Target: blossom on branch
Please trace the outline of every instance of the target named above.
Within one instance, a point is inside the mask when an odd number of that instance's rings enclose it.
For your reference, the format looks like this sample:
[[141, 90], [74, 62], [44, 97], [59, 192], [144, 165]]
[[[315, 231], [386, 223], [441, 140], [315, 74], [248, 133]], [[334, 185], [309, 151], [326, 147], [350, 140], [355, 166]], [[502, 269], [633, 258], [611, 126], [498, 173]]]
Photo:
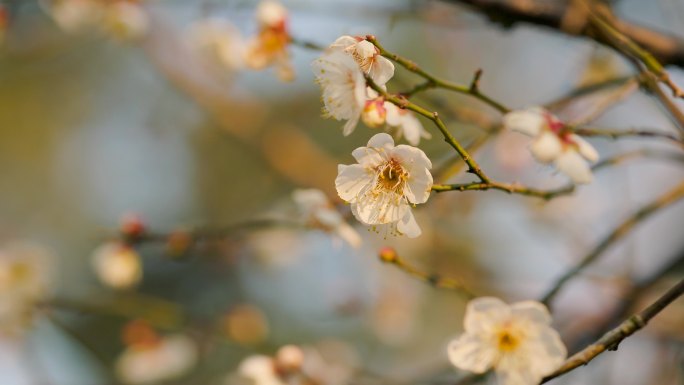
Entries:
[[328, 49], [328, 51], [341, 51], [350, 55], [356, 62], [364, 73], [370, 76], [373, 81], [379, 85], [384, 85], [394, 76], [394, 67], [393, 63], [381, 55], [378, 49], [370, 42], [361, 37], [354, 37], [345, 35], [338, 38]]
[[534, 107], [523, 110], [512, 111], [504, 116], [503, 120], [505, 128], [525, 134], [534, 138], [529, 150], [539, 162], [546, 164], [554, 163], [556, 168], [571, 178], [574, 183], [585, 184], [592, 182], [593, 176], [588, 162], [593, 163], [598, 161], [599, 155], [592, 145], [579, 136], [571, 132], [566, 124], [546, 110], [540, 107]]
[[104, 284], [114, 289], [122, 290], [133, 288], [142, 280], [143, 274], [142, 262], [138, 253], [130, 246], [116, 241], [106, 243], [97, 248], [93, 254], [93, 268], [99, 280]]
[[275, 66], [278, 78], [284, 81], [290, 81], [294, 79], [294, 71], [291, 64], [288, 49], [290, 38], [288, 27], [288, 15], [287, 10], [280, 3], [270, 0], [265, 0], [258, 5], [256, 13], [256, 18], [259, 25], [259, 31], [257, 35], [248, 42], [245, 54], [245, 64], [249, 67], [256, 70], [260, 70], [270, 66]]
[[421, 230], [414, 218], [410, 205], [425, 203], [429, 197], [433, 181], [430, 170], [432, 166], [431, 162], [422, 150], [408, 145], [395, 146], [392, 137], [384, 132], [373, 136], [369, 141], [367, 147], [359, 147], [351, 153], [359, 164], [338, 166], [338, 175], [335, 182], [337, 191], [340, 197], [351, 204], [352, 213], [359, 221], [376, 229], [383, 225], [388, 225], [387, 231], [395, 235], [406, 235], [412, 238], [421, 235]]
[[409, 144], [416, 146], [419, 144], [421, 138], [430, 139], [431, 135], [427, 132], [413, 112], [409, 110], [400, 108], [394, 104], [389, 102], [385, 102], [384, 107], [387, 112], [386, 121], [387, 126], [393, 130], [396, 138], [399, 139], [404, 136]]
[[217, 65], [223, 69], [230, 71], [241, 69], [244, 64], [244, 44], [243, 39], [238, 29], [227, 20], [215, 17], [211, 17], [199, 21], [193, 24], [188, 28], [187, 35], [187, 39], [190, 45], [213, 64]]
[[353, 227], [349, 225], [331, 203], [326, 195], [321, 190], [315, 189], [298, 189], [293, 192], [292, 196], [299, 209], [309, 224], [312, 226], [334, 234], [356, 248], [360, 246], [362, 241], [360, 236]]
[[567, 351], [559, 335], [551, 326], [551, 317], [545, 305], [535, 301], [524, 301], [509, 305], [495, 297], [481, 297], [468, 302], [464, 320], [465, 333], [450, 343], [448, 349], [450, 362], [458, 368], [480, 374], [494, 367], [500, 385], [538, 385], [542, 378], [555, 370], [564, 362]]

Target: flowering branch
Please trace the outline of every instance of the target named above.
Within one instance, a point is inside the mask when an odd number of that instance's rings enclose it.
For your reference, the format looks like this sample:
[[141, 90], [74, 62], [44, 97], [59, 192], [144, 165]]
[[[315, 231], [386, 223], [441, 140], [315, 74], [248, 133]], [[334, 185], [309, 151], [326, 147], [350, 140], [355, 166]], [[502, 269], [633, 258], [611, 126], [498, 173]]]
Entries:
[[511, 194], [515, 194], [538, 197], [547, 200], [549, 200], [558, 196], [572, 193], [575, 189], [575, 185], [570, 185], [554, 190], [540, 190], [531, 188], [515, 183], [511, 184], [496, 182], [489, 182], [485, 183], [473, 182], [474, 183], [454, 184], [439, 184], [433, 185], [432, 190], [436, 192], [453, 191], [463, 191], [484, 190], [488, 190], [492, 189], [506, 192]]
[[437, 274], [433, 274], [422, 271], [404, 261], [397, 253], [394, 249], [387, 247], [380, 250], [379, 254], [379, 258], [382, 262], [394, 265], [406, 273], [436, 288], [455, 290], [462, 292], [467, 298], [475, 298], [476, 296], [460, 281], [456, 279], [443, 277]]
[[390, 102], [403, 109], [407, 109], [417, 113], [432, 121], [442, 133], [446, 142], [454, 148], [461, 158], [465, 161], [469, 168], [468, 172], [476, 175], [482, 182], [486, 183], [490, 182], [489, 178], [483, 172], [478, 164], [470, 155], [467, 151], [456, 139], [449, 131], [437, 112], [431, 112], [420, 106], [411, 102], [404, 97], [392, 95], [376, 84], [368, 75], [365, 75], [368, 86], [380, 94], [385, 100]]
[[[412, 61], [390, 52], [385, 49], [377, 40], [374, 35], [367, 35], [365, 39], [375, 45], [379, 51], [379, 54], [394, 61], [411, 72], [427, 80], [419, 86], [418, 92], [430, 88], [440, 88], [472, 96], [502, 113], [506, 113], [511, 110], [499, 102], [481, 92], [478, 86], [478, 81], [482, 74], [481, 70], [476, 71], [474, 78], [469, 86], [457, 84], [437, 77], [425, 71]], [[409, 95], [417, 93], [416, 87], [413, 92], [409, 91]]]
[[574, 267], [569, 270], [558, 279], [554, 285], [543, 297], [541, 302], [548, 306], [564, 285], [567, 282], [590, 264], [597, 260], [600, 255], [616, 242], [624, 237], [638, 224], [645, 220], [653, 214], [684, 197], [684, 182], [680, 182], [677, 186], [641, 208], [625, 220], [607, 236], [589, 253]]
[[649, 321], [684, 293], [684, 278], [681, 281], [645, 309], [638, 313], [634, 314], [615, 328], [607, 332], [597, 341], [567, 359], [563, 365], [553, 373], [542, 380], [543, 383], [571, 371], [580, 366], [587, 364], [596, 357], [607, 350], [614, 351], [618, 349], [618, 346], [622, 341], [647, 325]]

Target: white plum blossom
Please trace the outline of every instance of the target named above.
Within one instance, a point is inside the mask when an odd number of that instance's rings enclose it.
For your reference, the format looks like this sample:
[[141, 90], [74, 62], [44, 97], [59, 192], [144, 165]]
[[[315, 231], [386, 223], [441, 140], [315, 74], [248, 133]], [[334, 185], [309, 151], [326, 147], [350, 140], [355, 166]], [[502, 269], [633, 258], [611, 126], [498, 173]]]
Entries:
[[224, 19], [215, 17], [204, 19], [193, 24], [188, 28], [187, 37], [189, 44], [208, 59], [221, 67], [230, 71], [236, 70], [242, 68], [244, 64], [244, 42], [239, 30], [228, 21]]
[[370, 76], [373, 81], [379, 85], [384, 85], [394, 76], [394, 66], [392, 62], [379, 54], [379, 50], [370, 42], [361, 37], [354, 37], [345, 35], [338, 38], [328, 49], [330, 51], [341, 51], [350, 55], [356, 62], [364, 73]]
[[97, 248], [93, 254], [93, 268], [99, 279], [103, 284], [115, 289], [128, 289], [134, 287], [141, 281], [143, 274], [142, 265], [139, 254], [130, 246], [117, 242], [108, 242]]
[[589, 163], [594, 163], [598, 161], [599, 155], [592, 145], [579, 136], [571, 132], [563, 122], [546, 110], [540, 107], [534, 107], [523, 110], [518, 110], [510, 112], [504, 116], [503, 120], [505, 128], [525, 134], [534, 138], [529, 150], [539, 162], [546, 164], [554, 163], [556, 168], [568, 176], [576, 184], [586, 184], [591, 182], [593, 177]]
[[409, 144], [416, 146], [419, 144], [421, 138], [429, 139], [431, 136], [424, 128], [413, 112], [409, 110], [400, 108], [394, 104], [389, 102], [385, 102], [384, 105], [386, 112], [386, 124], [394, 130], [396, 139], [400, 139], [403, 135]]
[[30, 324], [34, 314], [35, 305], [48, 295], [49, 289], [51, 259], [52, 255], [42, 248], [33, 244], [16, 241], [6, 245], [0, 249], [0, 336], [6, 335], [13, 336], [20, 335]]
[[545, 305], [535, 301], [523, 301], [509, 305], [495, 297], [481, 297], [468, 302], [464, 320], [464, 333], [448, 345], [448, 355], [451, 363], [460, 369], [482, 374], [493, 367], [495, 371], [500, 385], [538, 385], [543, 377], [550, 374], [564, 362], [567, 351], [559, 335], [551, 326], [551, 317]]
[[335, 51], [326, 54], [315, 60], [312, 65], [316, 79], [322, 89], [322, 98], [324, 105], [324, 115], [339, 120], [347, 120], [342, 134], [346, 136], [352, 133], [358, 123], [368, 98], [367, 89], [365, 79], [358, 65], [351, 56], [339, 51]]
[[421, 149], [407, 145], [395, 146], [392, 137], [384, 132], [373, 136], [366, 147], [359, 147], [351, 153], [359, 164], [338, 166], [338, 175], [335, 182], [337, 191], [340, 197], [351, 204], [352, 213], [362, 223], [376, 227], [380, 225], [389, 225], [390, 232], [399, 235], [404, 234], [413, 239], [421, 234], [421, 230], [414, 218], [410, 205], [425, 203], [429, 197], [433, 181], [430, 171], [432, 163]]
[[181, 334], [167, 336], [155, 337], [148, 341], [131, 345], [121, 354], [116, 362], [116, 374], [125, 384], [149, 384], [174, 379], [188, 372], [198, 361], [198, 347], [192, 339]]
[[293, 192], [292, 197], [305, 218], [312, 226], [317, 227], [335, 234], [355, 248], [361, 246], [361, 238], [354, 228], [347, 223], [342, 216], [331, 203], [326, 195], [321, 190], [315, 189], [298, 189]]
[[107, 5], [104, 12], [104, 27], [105, 31], [115, 38], [125, 41], [135, 40], [141, 38], [148, 32], [149, 26], [149, 20], [146, 12], [141, 5], [135, 2], [122, 0], [113, 2]]
[[86, 28], [94, 25], [99, 22], [103, 11], [101, 4], [95, 0], [41, 0], [39, 4], [51, 17], [60, 29], [70, 33], [79, 32]]

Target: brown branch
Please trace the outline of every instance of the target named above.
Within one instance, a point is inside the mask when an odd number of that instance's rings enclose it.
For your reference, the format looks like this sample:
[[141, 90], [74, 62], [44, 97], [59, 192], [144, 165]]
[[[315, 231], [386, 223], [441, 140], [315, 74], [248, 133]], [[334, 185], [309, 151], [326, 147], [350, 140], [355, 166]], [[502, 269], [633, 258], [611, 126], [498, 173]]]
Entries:
[[647, 325], [649, 321], [684, 293], [684, 278], [681, 281], [669, 290], [648, 307], [640, 312], [633, 315], [616, 327], [606, 333], [597, 341], [567, 359], [563, 365], [553, 373], [542, 380], [543, 383], [562, 375], [579, 367], [587, 364], [596, 357], [607, 350], [614, 351], [618, 349], [618, 346], [622, 341]]
[[590, 264], [596, 261], [608, 248], [628, 234], [635, 226], [648, 218], [653, 214], [683, 198], [684, 198], [684, 182], [680, 182], [677, 186], [670, 190], [653, 201], [642, 207], [625, 220], [608, 235], [590, 252], [576, 265], [561, 276], [547, 293], [543, 296], [541, 301], [548, 306], [565, 284]]
[[[605, 45], [612, 46], [612, 42], [602, 35], [596, 35], [590, 25], [587, 15], [578, 11], [577, 6], [573, 1], [561, 2], [537, 2], [529, 0], [523, 1], [497, 0], [445, 0], [443, 1], [464, 5], [487, 16], [490, 20], [507, 28], [511, 27], [517, 23], [531, 24], [550, 28], [570, 35], [587, 37]], [[684, 67], [684, 40], [669, 33], [646, 27], [623, 20], [615, 19], [613, 23], [616, 30], [652, 54], [662, 64]]]

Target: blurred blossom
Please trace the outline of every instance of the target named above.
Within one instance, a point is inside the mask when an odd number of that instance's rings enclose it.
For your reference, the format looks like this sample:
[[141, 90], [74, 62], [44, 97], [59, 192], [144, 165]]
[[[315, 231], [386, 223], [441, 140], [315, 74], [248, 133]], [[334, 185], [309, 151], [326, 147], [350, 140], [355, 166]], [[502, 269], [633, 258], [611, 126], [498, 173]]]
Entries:
[[0, 335], [16, 336], [29, 327], [37, 304], [46, 298], [49, 292], [52, 261], [53, 257], [48, 251], [37, 245], [17, 241], [6, 245], [0, 249]]
[[194, 367], [198, 358], [198, 348], [194, 341], [185, 335], [179, 334], [164, 336], [157, 335], [155, 331], [143, 322], [139, 321], [132, 321], [124, 330], [124, 341], [127, 346], [116, 362], [116, 374], [124, 382], [130, 384], [148, 384], [160, 382], [180, 377]]
[[505, 115], [503, 119], [505, 128], [525, 134], [534, 138], [529, 150], [538, 161], [545, 164], [552, 163], [562, 172], [571, 178], [574, 183], [581, 184], [586, 184], [591, 182], [593, 178], [591, 170], [587, 162], [595, 163], [599, 160], [599, 155], [592, 145], [577, 135], [572, 133], [566, 125], [548, 111], [540, 107], [534, 107], [529, 109], [512, 111]]
[[328, 341], [315, 347], [288, 345], [281, 347], [273, 357], [262, 355], [256, 355], [250, 356], [243, 360], [238, 368], [238, 375], [255, 385], [289, 385], [302, 384], [341, 385], [348, 383], [351, 379], [357, 362], [356, 354], [348, 345], [332, 341]]
[[265, 341], [269, 333], [269, 327], [267, 318], [264, 314], [258, 307], [248, 304], [241, 304], [233, 307], [223, 319], [223, 324], [224, 330], [228, 338], [242, 345], [249, 346], [257, 345]]
[[494, 367], [499, 382], [503, 385], [537, 385], [545, 375], [550, 374], [562, 364], [565, 359], [567, 351], [557, 332], [550, 327], [551, 317], [547, 309], [543, 304], [533, 301], [525, 301], [508, 305], [497, 298], [489, 297], [482, 297], [471, 300], [467, 306], [464, 322], [465, 333], [449, 344], [448, 355], [452, 364], [461, 369], [477, 373], [483, 373]]
[[244, 54], [245, 44], [239, 30], [227, 20], [215, 17], [210, 17], [196, 22], [190, 25], [186, 33], [189, 44], [200, 52], [207, 59], [213, 64], [222, 69], [231, 72], [240, 69], [244, 66]]
[[394, 141], [390, 135], [382, 133], [374, 135], [369, 141], [367, 147], [359, 147], [351, 153], [359, 164], [347, 165], [339, 165], [338, 174], [335, 183], [339, 196], [351, 204], [352, 213], [362, 223], [372, 226], [378, 230], [381, 225], [387, 233], [395, 235], [406, 235], [411, 238], [421, 235], [421, 230], [412, 213], [410, 204], [425, 203], [430, 195], [433, 180], [430, 171], [432, 164], [423, 151], [415, 147], [404, 145], [394, 146]]
[[288, 12], [281, 4], [275, 1], [266, 0], [261, 2], [258, 6], [256, 12], [256, 18], [259, 25], [259, 30], [256, 36], [248, 41], [245, 53], [245, 62], [248, 67], [256, 70], [260, 70], [270, 66], [275, 66], [277, 75], [280, 80], [286, 81], [290, 81], [294, 79], [294, 70], [292, 66], [288, 49], [290, 38], [288, 26]]
[[138, 39], [144, 36], [147, 32], [149, 28], [149, 20], [146, 12], [136, 0], [117, 0], [106, 6], [104, 16], [104, 28], [111, 36], [120, 40], [126, 41]]
[[413, 146], [417, 146], [420, 142], [420, 138], [430, 139], [432, 134], [428, 133], [412, 111], [400, 108], [389, 102], [385, 102], [384, 106], [387, 112], [386, 122], [388, 127], [394, 131], [394, 135], [397, 140], [401, 139], [402, 136], [405, 137], [407, 142]]
[[102, 283], [114, 289], [128, 289], [136, 286], [142, 280], [143, 272], [141, 258], [134, 248], [130, 246], [117, 241], [114, 241], [103, 244], [94, 251], [92, 261], [95, 272]]
[[96, 25], [101, 19], [103, 10], [101, 4], [98, 0], [41, 0], [40, 4], [47, 12], [61, 29], [67, 32], [72, 33], [80, 32], [89, 27]]
[[125, 237], [130, 239], [134, 239], [139, 237], [146, 232], [146, 226], [141, 216], [135, 213], [127, 213], [122, 216], [120, 221], [119, 230], [121, 234]]
[[310, 226], [321, 229], [337, 236], [348, 243], [355, 248], [360, 247], [362, 241], [360, 236], [356, 230], [346, 222], [342, 216], [331, 203], [323, 191], [316, 189], [299, 189], [292, 192], [292, 197], [301, 213]]

